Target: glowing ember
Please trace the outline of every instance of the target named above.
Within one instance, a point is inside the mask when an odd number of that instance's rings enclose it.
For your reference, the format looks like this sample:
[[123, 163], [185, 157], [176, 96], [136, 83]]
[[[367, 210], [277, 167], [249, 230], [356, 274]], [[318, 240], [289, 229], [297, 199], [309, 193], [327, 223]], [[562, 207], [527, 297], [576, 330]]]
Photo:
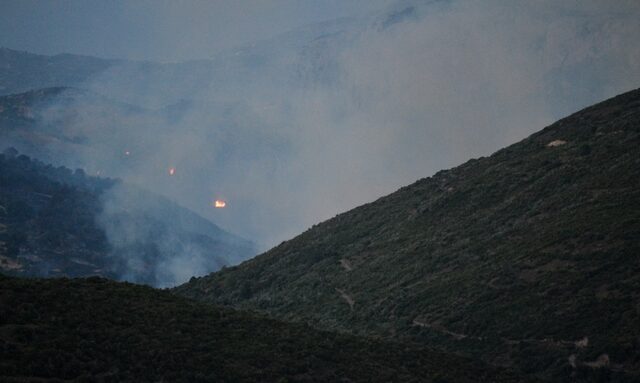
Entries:
[[170, 176], [173, 176], [174, 175], [176, 170], [174, 170], [176, 169], [172, 167], [168, 169], [170, 170], [168, 171]]
[[224, 208], [226, 206], [226, 202], [222, 200], [215, 200], [214, 203], [214, 207], [219, 208]]

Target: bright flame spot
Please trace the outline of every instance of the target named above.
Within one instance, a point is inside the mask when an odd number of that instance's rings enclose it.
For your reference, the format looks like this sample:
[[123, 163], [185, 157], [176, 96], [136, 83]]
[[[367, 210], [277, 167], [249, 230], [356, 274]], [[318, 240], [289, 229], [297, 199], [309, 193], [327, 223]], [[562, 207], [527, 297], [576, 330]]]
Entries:
[[132, 153], [129, 151], [125, 151], [125, 155], [128, 156]]
[[215, 200], [214, 203], [214, 207], [219, 208], [224, 208], [226, 206], [226, 202], [222, 200]]
[[172, 167], [168, 169], [170, 170], [168, 171], [170, 176], [173, 176], [175, 174], [176, 170], [176, 169]]

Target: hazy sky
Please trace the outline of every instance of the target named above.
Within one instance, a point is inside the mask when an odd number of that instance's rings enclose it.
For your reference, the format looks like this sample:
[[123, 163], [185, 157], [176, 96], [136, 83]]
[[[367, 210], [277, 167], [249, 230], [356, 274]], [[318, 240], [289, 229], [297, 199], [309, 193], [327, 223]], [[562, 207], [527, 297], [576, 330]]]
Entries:
[[170, 0], [18, 0], [0, 0], [0, 46], [43, 54], [74, 53], [101, 57], [166, 61], [179, 61], [208, 58], [217, 52], [245, 43], [263, 39], [310, 23], [354, 15], [361, 15], [391, 4], [390, 0], [224, 0], [198, 1]]

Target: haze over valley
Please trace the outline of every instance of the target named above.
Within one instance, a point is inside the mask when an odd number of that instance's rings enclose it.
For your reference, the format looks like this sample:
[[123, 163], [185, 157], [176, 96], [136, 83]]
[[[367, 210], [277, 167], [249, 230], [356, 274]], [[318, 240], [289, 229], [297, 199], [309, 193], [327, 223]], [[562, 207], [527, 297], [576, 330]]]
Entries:
[[[378, 9], [366, 8], [342, 18], [300, 26], [287, 32], [217, 52], [199, 51], [179, 62], [107, 60], [69, 55], [43, 56], [3, 49], [0, 60], [7, 73], [0, 82], [1, 93], [8, 94], [55, 86], [74, 87], [26, 99], [28, 134], [3, 127], [3, 141], [23, 152], [56, 164], [84, 168], [89, 174], [116, 177], [166, 196], [235, 233], [256, 242], [264, 250], [335, 214], [379, 197], [417, 179], [461, 163], [470, 158], [487, 155], [580, 108], [630, 89], [639, 80], [636, 11], [635, 2], [591, 3], [576, 7], [548, 2], [513, 5], [492, 2], [479, 6], [464, 1], [387, 2]], [[181, 25], [183, 35], [196, 36], [201, 25]], [[226, 210], [210, 208], [216, 198], [229, 200]], [[174, 8], [165, 4], [155, 12], [170, 12]], [[168, 176], [169, 168], [175, 168], [175, 177]], [[167, 41], [167, 49], [176, 45]]]

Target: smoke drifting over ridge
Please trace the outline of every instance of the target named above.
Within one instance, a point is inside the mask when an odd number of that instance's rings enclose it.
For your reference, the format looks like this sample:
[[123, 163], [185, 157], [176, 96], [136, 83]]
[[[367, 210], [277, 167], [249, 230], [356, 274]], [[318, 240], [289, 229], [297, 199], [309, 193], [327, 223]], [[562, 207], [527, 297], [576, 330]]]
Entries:
[[202, 218], [164, 198], [152, 195], [147, 191], [122, 184], [116, 184], [103, 197], [103, 210], [97, 219], [98, 223], [102, 227], [112, 248], [111, 256], [115, 258], [120, 279], [140, 283], [149, 283], [157, 287], [171, 287], [185, 282], [193, 276], [200, 276], [229, 265], [237, 264], [254, 254], [253, 243], [236, 237], [221, 230]]
[[[357, 205], [375, 199], [417, 179], [493, 151], [522, 138], [562, 116], [588, 104], [640, 85], [639, 7], [636, 2], [584, 2], [568, 4], [552, 2], [433, 2], [403, 1], [373, 16], [321, 24], [220, 54], [212, 60], [179, 64], [123, 63], [91, 79], [83, 86], [100, 95], [148, 108], [139, 112], [85, 107], [81, 100], [74, 106], [77, 112], [65, 121], [65, 129], [86, 139], [76, 146], [69, 161], [168, 196], [232, 232], [260, 243], [263, 249], [295, 235], [311, 225]], [[226, 209], [213, 209], [211, 203], [216, 197], [228, 201]], [[177, 169], [174, 177], [166, 174], [169, 167]]]

